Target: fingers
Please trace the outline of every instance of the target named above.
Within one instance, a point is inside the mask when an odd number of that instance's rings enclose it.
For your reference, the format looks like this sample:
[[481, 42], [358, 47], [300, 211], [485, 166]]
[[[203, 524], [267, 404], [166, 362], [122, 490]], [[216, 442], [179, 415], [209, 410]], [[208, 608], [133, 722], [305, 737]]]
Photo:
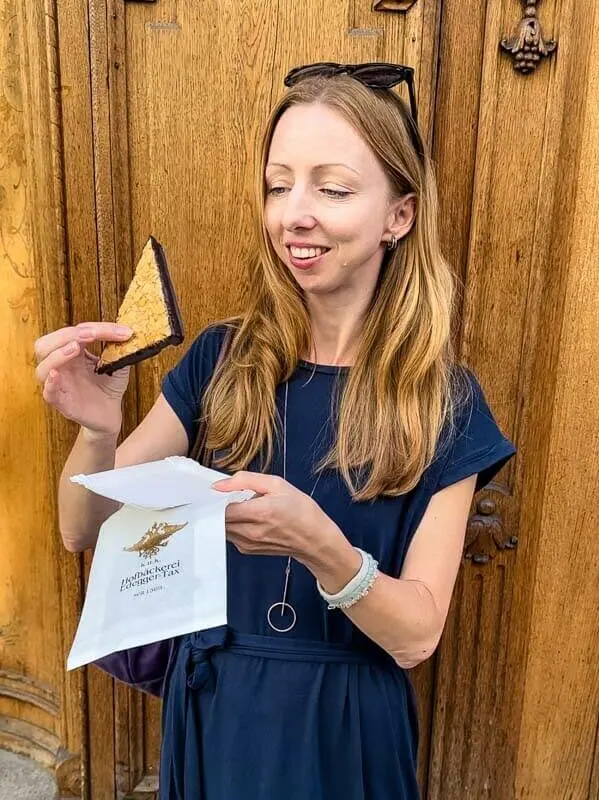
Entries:
[[44, 401], [51, 405], [57, 405], [60, 393], [60, 374], [55, 370], [51, 370], [48, 375], [44, 383], [42, 394]]
[[266, 521], [269, 507], [268, 500], [265, 496], [261, 495], [248, 500], [240, 502], [232, 502], [227, 505], [225, 512], [225, 521], [232, 524], [245, 523], [261, 523]]
[[212, 484], [212, 488], [223, 492], [246, 490], [251, 490], [260, 495], [266, 495], [281, 491], [284, 487], [288, 485], [281, 477], [260, 473], [241, 471], [231, 477], [219, 480]]
[[77, 330], [91, 332], [96, 340], [107, 341], [124, 341], [130, 338], [134, 332], [130, 327], [110, 322], [103, 322], [87, 322], [81, 323], [76, 326]]
[[50, 353], [36, 368], [35, 373], [37, 380], [41, 383], [45, 383], [49, 375], [52, 370], [57, 371], [70, 361], [74, 360], [80, 354], [81, 345], [76, 341], [71, 341], [61, 348]]
[[58, 350], [73, 341], [93, 341], [88, 331], [80, 330], [76, 327], [66, 327], [45, 335], [36, 340], [34, 347], [34, 353], [38, 364], [40, 363], [52, 353]]
[[37, 339], [33, 348], [38, 365], [52, 353], [73, 341], [84, 343], [90, 343], [94, 341], [125, 341], [130, 338], [133, 332], [130, 328], [107, 322], [86, 322], [75, 326], [65, 327], [49, 333]]

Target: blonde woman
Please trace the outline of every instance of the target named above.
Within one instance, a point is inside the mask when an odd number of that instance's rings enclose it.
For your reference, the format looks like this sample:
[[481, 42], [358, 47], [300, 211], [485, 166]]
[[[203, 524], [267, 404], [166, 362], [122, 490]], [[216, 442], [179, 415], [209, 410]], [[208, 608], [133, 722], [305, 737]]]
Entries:
[[[258, 497], [227, 507], [229, 625], [109, 656], [99, 664], [114, 676], [163, 697], [163, 734], [160, 774], [161, 800], [412, 800], [417, 797], [417, 713], [407, 671], [433, 654], [443, 629], [460, 560], [472, 494], [486, 484], [515, 452], [497, 427], [475, 376], [455, 363], [450, 342], [454, 281], [438, 245], [436, 189], [432, 166], [417, 128], [411, 69], [400, 65], [316, 65], [293, 69], [285, 81], [289, 88], [267, 121], [256, 180], [259, 251], [249, 270], [248, 308], [241, 317], [203, 330], [165, 381], [157, 403], [135, 431], [116, 449], [127, 369], [110, 377], [96, 375], [85, 344], [98, 339], [117, 340], [129, 334], [108, 323], [88, 323], [49, 334], [37, 342], [38, 372], [46, 401], [82, 426], [64, 470], [59, 491], [60, 523], [65, 545], [73, 551], [92, 546], [102, 521], [115, 509], [111, 503], [69, 483], [70, 475], [190, 453], [233, 476], [215, 485], [221, 490], [252, 489]], [[391, 88], [408, 81], [410, 110]]]

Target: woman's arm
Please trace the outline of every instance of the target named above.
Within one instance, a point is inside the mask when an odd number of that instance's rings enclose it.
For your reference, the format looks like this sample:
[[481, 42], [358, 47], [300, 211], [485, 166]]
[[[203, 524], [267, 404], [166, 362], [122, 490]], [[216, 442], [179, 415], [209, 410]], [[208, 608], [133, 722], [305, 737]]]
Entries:
[[[438, 645], [445, 623], [462, 555], [467, 522], [476, 482], [475, 474], [433, 495], [408, 550], [400, 578], [396, 579], [380, 573], [369, 593], [345, 612], [355, 625], [390, 654], [403, 668], [411, 668], [430, 657]], [[339, 530], [327, 538], [325, 548], [311, 559], [303, 559], [304, 564], [311, 570], [327, 593], [336, 593], [357, 573], [362, 559]]]
[[[462, 554], [468, 516], [476, 483], [476, 475], [472, 475], [434, 494], [410, 545], [400, 577], [396, 579], [379, 572], [372, 590], [345, 613], [369, 637], [393, 656], [399, 665], [405, 668], [413, 667], [430, 656], [438, 644], [445, 622]], [[230, 503], [226, 511], [227, 536], [243, 554], [291, 555], [309, 569], [327, 593], [336, 594], [359, 570], [362, 558], [333, 520], [309, 497], [281, 478], [257, 473], [240, 472], [232, 477], [216, 482], [213, 486], [222, 491], [250, 489], [257, 493], [257, 497], [243, 503]]]
[[73, 553], [95, 546], [100, 526], [113, 513], [120, 507], [119, 503], [95, 494], [85, 488], [70, 481], [71, 475], [88, 474], [161, 459], [173, 455], [186, 455], [188, 448], [188, 438], [185, 428], [162, 394], [136, 429], [116, 448], [117, 435], [96, 434], [81, 428], [73, 448], [63, 468], [58, 489], [59, 525], [65, 547]]

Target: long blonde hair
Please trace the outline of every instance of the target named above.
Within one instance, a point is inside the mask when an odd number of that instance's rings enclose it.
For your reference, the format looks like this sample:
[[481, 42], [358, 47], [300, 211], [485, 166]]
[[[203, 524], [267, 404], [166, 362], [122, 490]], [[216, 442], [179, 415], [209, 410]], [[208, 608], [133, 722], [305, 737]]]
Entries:
[[257, 259], [250, 267], [246, 311], [239, 319], [227, 321], [236, 327], [227, 358], [207, 388], [201, 409], [208, 426], [207, 448], [221, 452], [214, 466], [235, 471], [246, 468], [255, 455], [262, 454], [262, 469], [267, 471], [272, 459], [274, 435], [279, 422], [274, 398], [277, 385], [292, 375], [302, 354], [311, 351], [311, 325], [303, 293], [273, 248], [264, 223], [265, 181], [264, 174], [273, 133], [279, 119], [288, 108], [300, 104], [322, 104], [345, 118], [369, 145], [384, 169], [396, 198], [414, 192], [416, 203], [414, 227], [385, 258], [361, 336], [358, 352], [338, 401], [338, 431], [336, 441], [320, 467], [339, 469], [355, 500], [371, 500], [380, 495], [395, 496], [411, 491], [434, 458], [442, 428], [453, 419], [456, 399], [451, 331], [455, 289], [453, 275], [440, 250], [437, 219], [438, 209], [436, 183], [429, 155], [419, 156], [415, 149], [403, 101], [392, 91], [372, 91], [353, 79], [343, 76], [334, 78], [311, 78], [300, 82], [283, 96], [270, 115], [256, 161]]

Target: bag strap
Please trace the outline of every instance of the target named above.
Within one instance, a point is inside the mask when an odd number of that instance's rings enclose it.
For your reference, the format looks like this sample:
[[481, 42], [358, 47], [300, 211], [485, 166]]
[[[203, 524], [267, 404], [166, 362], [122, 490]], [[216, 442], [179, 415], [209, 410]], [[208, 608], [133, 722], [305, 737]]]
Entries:
[[[197, 461], [205, 466], [210, 466], [212, 459], [212, 453], [209, 453], [206, 447], [208, 431], [208, 422], [206, 417], [202, 414], [200, 417], [196, 437], [193, 445], [190, 451], [189, 457]], [[216, 375], [222, 366], [228, 355], [235, 331], [234, 327], [227, 327], [213, 374]]]

